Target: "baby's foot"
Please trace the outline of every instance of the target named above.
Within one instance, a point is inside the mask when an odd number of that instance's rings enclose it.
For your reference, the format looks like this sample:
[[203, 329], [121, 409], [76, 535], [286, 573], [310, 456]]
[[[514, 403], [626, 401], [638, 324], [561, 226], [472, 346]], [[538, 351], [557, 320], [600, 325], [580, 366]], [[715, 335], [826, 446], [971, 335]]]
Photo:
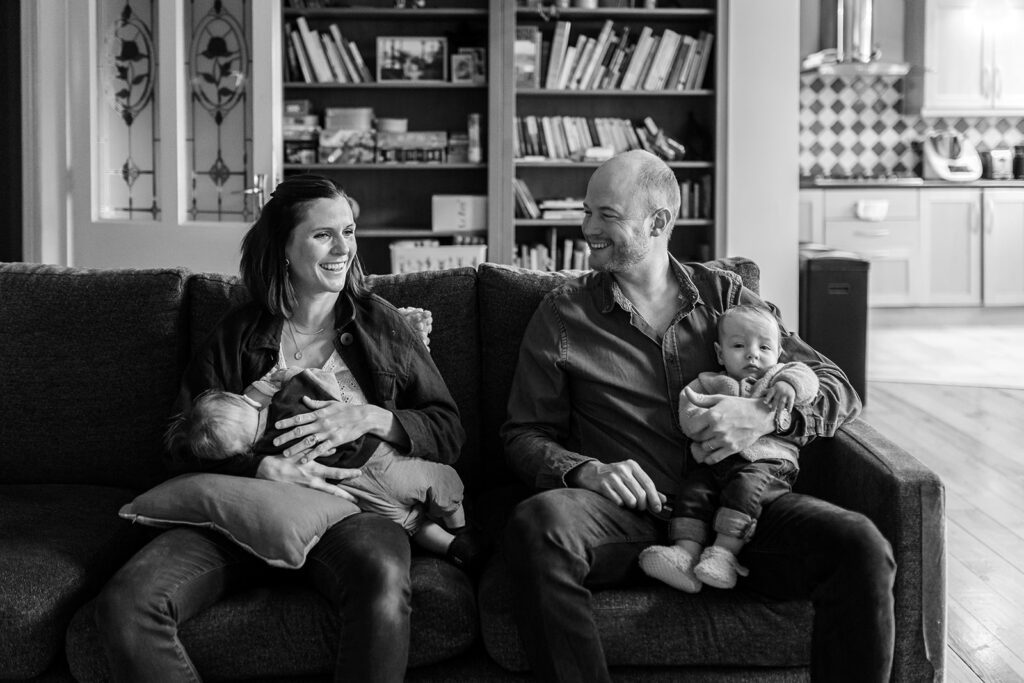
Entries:
[[702, 584], [695, 575], [693, 567], [695, 558], [680, 546], [650, 546], [641, 552], [638, 559], [639, 565], [646, 575], [659, 580], [679, 590], [689, 593], [697, 593], [701, 588]]
[[491, 554], [492, 544], [488, 535], [482, 530], [468, 524], [464, 526], [449, 530], [455, 536], [446, 553], [446, 558], [451, 562], [465, 571], [472, 577], [478, 577], [482, 572], [487, 560]]
[[697, 578], [702, 582], [713, 587], [725, 589], [733, 588], [736, 584], [738, 575], [747, 576], [750, 571], [740, 565], [735, 555], [727, 549], [720, 546], [711, 545], [705, 548], [697, 565], [694, 570]]

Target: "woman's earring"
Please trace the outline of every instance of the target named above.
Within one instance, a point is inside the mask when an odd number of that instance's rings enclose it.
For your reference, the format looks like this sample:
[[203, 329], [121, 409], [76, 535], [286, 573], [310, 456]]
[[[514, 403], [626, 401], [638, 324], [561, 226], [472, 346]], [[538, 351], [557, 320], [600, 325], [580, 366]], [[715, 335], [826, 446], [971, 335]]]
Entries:
[[287, 259], [285, 259], [284, 263], [285, 261], [286, 268], [289, 267], [290, 267], [290, 261]]

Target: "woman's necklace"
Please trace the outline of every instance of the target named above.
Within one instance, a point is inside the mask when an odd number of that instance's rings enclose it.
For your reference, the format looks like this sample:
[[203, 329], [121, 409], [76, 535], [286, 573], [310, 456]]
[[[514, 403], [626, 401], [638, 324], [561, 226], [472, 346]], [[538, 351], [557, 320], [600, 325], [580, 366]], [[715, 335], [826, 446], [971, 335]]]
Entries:
[[315, 341], [316, 336], [324, 332], [326, 328], [323, 327], [316, 331], [310, 333], [299, 331], [299, 334], [314, 337], [314, 339], [307, 343], [304, 347], [300, 347], [297, 341], [296, 334], [296, 328], [289, 318], [286, 322], [295, 348], [294, 359], [299, 360], [303, 359], [303, 354]]

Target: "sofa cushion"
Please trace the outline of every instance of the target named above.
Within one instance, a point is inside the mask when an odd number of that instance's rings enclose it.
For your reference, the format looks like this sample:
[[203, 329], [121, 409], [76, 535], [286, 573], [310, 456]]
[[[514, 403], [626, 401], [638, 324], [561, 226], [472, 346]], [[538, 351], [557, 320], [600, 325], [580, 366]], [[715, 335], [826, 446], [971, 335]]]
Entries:
[[164, 477], [159, 457], [162, 438], [177, 390], [184, 354], [181, 313], [186, 273], [180, 270], [88, 270], [24, 264], [0, 264], [0, 388], [0, 481], [7, 483], [84, 483], [145, 489]]
[[358, 512], [359, 508], [348, 500], [322, 491], [290, 483], [211, 473], [191, 473], [175, 477], [138, 496], [120, 509], [120, 516], [131, 521], [158, 527], [184, 525], [213, 528], [272, 566], [286, 568], [302, 568], [309, 551], [320, 539], [329, 527]]
[[117, 508], [133, 494], [125, 489], [84, 485], [0, 485], [0, 654], [0, 679], [33, 677], [42, 673], [61, 652], [66, 628], [76, 609], [90, 598], [115, 570], [142, 542], [141, 534], [129, 524], [117, 519]]
[[[682, 593], [645, 578], [640, 578], [631, 587], [594, 591], [592, 598], [593, 610], [609, 666], [801, 667], [809, 664], [813, 608], [810, 601], [774, 601], [740, 590], [718, 590], [706, 587], [698, 594]], [[481, 628], [486, 649], [496, 662], [513, 672], [529, 669], [512, 615], [512, 597], [508, 575], [500, 557], [488, 567], [480, 584]]]
[[[511, 478], [501, 456], [503, 449], [498, 433], [506, 418], [507, 403], [518, 358], [519, 347], [527, 324], [545, 294], [577, 274], [573, 272], [540, 272], [512, 266], [484, 263], [479, 268], [478, 278], [481, 337], [482, 371], [486, 381], [480, 393], [483, 407], [481, 452], [488, 457], [486, 486], [508, 484]], [[705, 265], [735, 272], [742, 278], [744, 285], [754, 292], [758, 291], [759, 269], [753, 261], [739, 256], [709, 262]]]
[[[338, 639], [338, 617], [320, 594], [297, 583], [289, 570], [274, 570], [273, 587], [258, 587], [232, 594], [181, 626], [180, 635], [185, 648], [205, 680], [246, 680], [260, 677], [276, 680], [291, 680], [313, 675], [328, 675], [333, 671]], [[417, 554], [413, 559], [410, 667], [428, 665], [454, 657], [469, 649], [479, 632], [473, 589], [465, 574], [444, 560]], [[67, 655], [72, 675], [81, 682], [108, 681], [107, 668], [96, 632], [92, 602], [79, 611], [68, 630]]]
[[[477, 311], [476, 271], [471, 268], [455, 269], [368, 277], [368, 284], [372, 291], [398, 307], [418, 307], [431, 311], [433, 319], [430, 348], [432, 356], [458, 406], [467, 439], [460, 458], [454, 466], [470, 489], [479, 478], [478, 459], [481, 368]], [[195, 350], [229, 308], [249, 299], [238, 277], [213, 274], [202, 274], [191, 277], [188, 287], [190, 348]]]

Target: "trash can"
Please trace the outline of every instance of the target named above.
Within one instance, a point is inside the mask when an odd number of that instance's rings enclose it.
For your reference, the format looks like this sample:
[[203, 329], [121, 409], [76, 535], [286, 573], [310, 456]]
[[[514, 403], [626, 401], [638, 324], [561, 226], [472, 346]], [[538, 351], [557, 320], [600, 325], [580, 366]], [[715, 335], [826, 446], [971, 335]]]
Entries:
[[854, 253], [815, 246], [804, 246], [801, 251], [799, 335], [816, 350], [827, 357], [843, 370], [862, 400], [866, 400], [867, 303], [869, 262]]

